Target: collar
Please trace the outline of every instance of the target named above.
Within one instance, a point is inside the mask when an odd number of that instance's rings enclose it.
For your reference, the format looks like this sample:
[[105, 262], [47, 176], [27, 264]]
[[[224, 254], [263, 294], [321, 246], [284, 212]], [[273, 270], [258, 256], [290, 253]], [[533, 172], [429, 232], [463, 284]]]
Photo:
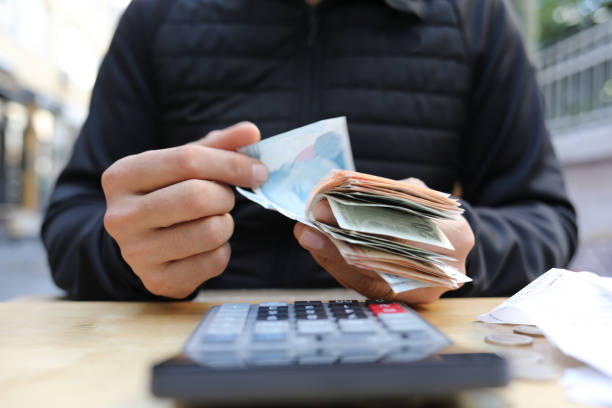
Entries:
[[420, 19], [424, 18], [423, 17], [423, 0], [384, 0], [386, 4], [390, 7], [400, 11], [408, 13], [413, 15]]

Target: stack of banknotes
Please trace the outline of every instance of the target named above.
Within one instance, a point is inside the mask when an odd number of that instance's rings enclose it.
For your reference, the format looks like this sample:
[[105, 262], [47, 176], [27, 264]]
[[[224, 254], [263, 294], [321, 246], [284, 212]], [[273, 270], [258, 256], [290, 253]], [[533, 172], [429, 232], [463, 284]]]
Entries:
[[[446, 194], [428, 188], [366, 174], [355, 172], [345, 117], [339, 117], [318, 122], [264, 140], [240, 150], [244, 153], [258, 159], [268, 166], [270, 175], [266, 183], [252, 191], [236, 188], [241, 194], [266, 208], [278, 211], [288, 217], [317, 229], [329, 237], [348, 264], [378, 273], [397, 293], [421, 287], [436, 286], [455, 288], [471, 279], [451, 265], [455, 259], [448, 255], [454, 248], [437, 223], [457, 216], [463, 212], [457, 200]], [[327, 224], [315, 219], [313, 210], [320, 200], [327, 200], [337, 223]]]

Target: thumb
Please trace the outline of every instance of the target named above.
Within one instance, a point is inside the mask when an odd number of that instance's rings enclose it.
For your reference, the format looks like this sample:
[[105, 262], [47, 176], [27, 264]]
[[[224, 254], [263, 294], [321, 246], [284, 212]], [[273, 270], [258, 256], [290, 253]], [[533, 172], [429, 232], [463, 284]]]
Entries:
[[192, 143], [197, 145], [224, 150], [235, 150], [241, 147], [249, 145], [258, 142], [261, 138], [260, 132], [256, 125], [250, 122], [240, 122], [224, 129], [211, 131], [203, 138]]
[[398, 181], [400, 181], [407, 184], [414, 185], [418, 187], [428, 188], [428, 186], [421, 180], [417, 178], [412, 177], [404, 179]]

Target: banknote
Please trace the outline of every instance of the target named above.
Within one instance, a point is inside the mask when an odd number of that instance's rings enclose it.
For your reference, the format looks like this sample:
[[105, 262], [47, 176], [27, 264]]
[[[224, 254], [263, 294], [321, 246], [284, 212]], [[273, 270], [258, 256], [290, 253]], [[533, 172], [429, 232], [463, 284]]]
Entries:
[[355, 170], [345, 116], [320, 121], [265, 139], [255, 144], [239, 149], [239, 151], [259, 160], [267, 166], [269, 173], [268, 180], [261, 186], [250, 191], [242, 188], [236, 188], [240, 193], [266, 208], [276, 210], [289, 218], [310, 224], [305, 216], [306, 201], [314, 186], [332, 169]]
[[[266, 208], [277, 211], [286, 216], [317, 229], [328, 237], [348, 264], [375, 272], [397, 293], [422, 287], [439, 286], [454, 289], [471, 280], [454, 266], [456, 259], [452, 257], [453, 246], [437, 223], [449, 219], [453, 219], [463, 212], [458, 201], [448, 194], [425, 187], [362, 173], [355, 172], [345, 117], [324, 120], [265, 139], [258, 143], [238, 150], [263, 162], [269, 169], [269, 178], [263, 185], [252, 190], [236, 188], [242, 195]], [[317, 203], [324, 200], [328, 202], [335, 219], [334, 224], [327, 224], [315, 219], [314, 210]]]
[[355, 203], [351, 204], [328, 195], [327, 198], [335, 218], [341, 228], [370, 234], [383, 235], [389, 235], [401, 239], [423, 243], [448, 249], [454, 249], [449, 240], [435, 223], [430, 218], [401, 212], [391, 208], [381, 207], [363, 206]]
[[382, 272], [376, 272], [380, 277], [387, 282], [391, 288], [395, 293], [399, 293], [419, 288], [435, 286], [434, 284], [424, 282], [414, 279], [407, 278], [394, 275]]
[[396, 255], [410, 258], [419, 261], [434, 265], [442, 265], [446, 261], [454, 261], [457, 260], [447, 255], [443, 255], [429, 250], [406, 244], [379, 236], [375, 236], [354, 231], [349, 231], [319, 222], [315, 220], [313, 223], [319, 230], [332, 237], [352, 244], [375, 248]]

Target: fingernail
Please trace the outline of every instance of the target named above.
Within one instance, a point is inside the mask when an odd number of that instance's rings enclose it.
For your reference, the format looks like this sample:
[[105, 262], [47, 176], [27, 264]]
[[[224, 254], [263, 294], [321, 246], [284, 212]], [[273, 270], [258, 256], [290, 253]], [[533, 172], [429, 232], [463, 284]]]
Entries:
[[253, 178], [256, 184], [258, 185], [262, 184], [267, 180], [268, 176], [268, 171], [265, 165], [261, 164], [254, 164], [252, 168]]
[[314, 250], [318, 250], [322, 249], [323, 245], [323, 240], [319, 236], [314, 233], [310, 231], [304, 231], [301, 235], [299, 240], [302, 246], [306, 247], [306, 248]]
[[328, 212], [323, 201], [319, 201], [315, 206], [313, 210], [313, 214], [316, 220], [320, 221], [325, 219], [328, 214]]

